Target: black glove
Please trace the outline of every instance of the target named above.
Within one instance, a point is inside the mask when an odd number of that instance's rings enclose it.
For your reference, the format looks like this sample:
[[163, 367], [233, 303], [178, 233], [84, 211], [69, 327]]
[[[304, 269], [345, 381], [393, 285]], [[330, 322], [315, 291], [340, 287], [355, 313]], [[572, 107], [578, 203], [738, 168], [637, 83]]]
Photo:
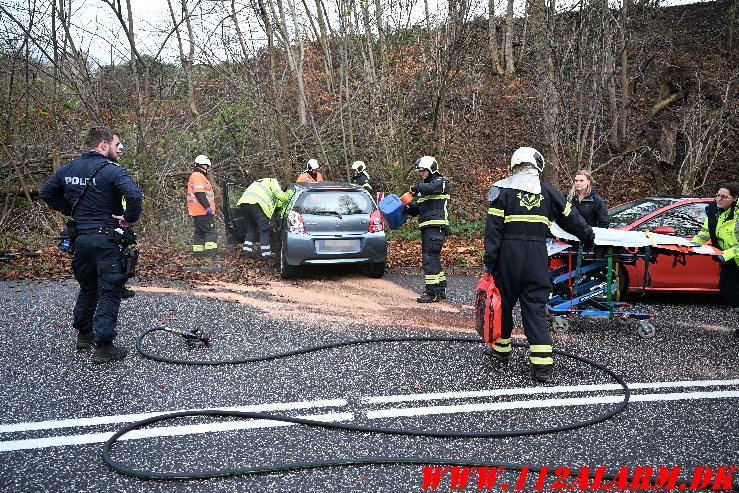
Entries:
[[712, 258], [713, 260], [722, 264], [726, 261], [723, 255], [714, 255], [716, 256], [712, 256]]
[[410, 190], [410, 192], [414, 194], [414, 195], [418, 193], [418, 188], [414, 185], [415, 186], [411, 186], [409, 190]]
[[404, 215], [408, 215], [410, 209], [407, 205], [405, 206], [404, 206], [401, 213]]
[[493, 272], [493, 267], [488, 265], [484, 265], [484, 272], [487, 274], [492, 274]]

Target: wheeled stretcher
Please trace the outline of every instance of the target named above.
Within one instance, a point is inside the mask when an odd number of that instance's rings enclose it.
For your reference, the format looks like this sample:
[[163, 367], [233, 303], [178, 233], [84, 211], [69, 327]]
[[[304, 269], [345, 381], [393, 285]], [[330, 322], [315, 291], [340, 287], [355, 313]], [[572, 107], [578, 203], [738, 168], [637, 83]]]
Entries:
[[638, 260], [644, 260], [644, 277], [646, 286], [649, 264], [655, 262], [658, 255], [696, 254], [717, 255], [722, 252], [710, 246], [698, 246], [683, 238], [669, 235], [595, 228], [595, 250], [585, 252], [582, 245], [577, 242], [577, 238], [565, 232], [554, 223], [551, 230], [555, 237], [548, 240], [547, 246], [550, 259], [550, 277], [552, 284], [552, 294], [547, 304], [547, 315], [551, 322], [553, 331], [561, 333], [569, 329], [569, 317], [577, 315], [601, 317], [607, 317], [625, 324], [636, 322], [636, 332], [642, 338], [653, 338], [656, 334], [656, 329], [652, 322], [653, 314], [628, 311], [629, 305], [619, 299], [618, 264], [634, 264]]

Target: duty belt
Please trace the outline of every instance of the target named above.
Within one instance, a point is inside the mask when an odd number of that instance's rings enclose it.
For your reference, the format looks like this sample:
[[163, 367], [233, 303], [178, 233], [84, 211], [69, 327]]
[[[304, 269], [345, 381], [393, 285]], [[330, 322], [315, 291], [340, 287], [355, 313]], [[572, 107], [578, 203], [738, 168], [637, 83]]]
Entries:
[[92, 229], [85, 229], [77, 230], [77, 235], [86, 234], [103, 234], [107, 235], [111, 230], [112, 232], [112, 228], [96, 228]]

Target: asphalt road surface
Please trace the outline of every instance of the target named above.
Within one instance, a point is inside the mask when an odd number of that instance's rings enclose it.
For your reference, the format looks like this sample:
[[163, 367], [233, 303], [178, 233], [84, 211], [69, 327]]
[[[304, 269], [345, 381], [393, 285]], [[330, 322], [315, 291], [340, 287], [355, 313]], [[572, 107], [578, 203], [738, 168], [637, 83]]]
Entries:
[[[726, 468], [739, 466], [739, 343], [730, 341], [730, 332], [739, 322], [717, 296], [650, 296], [638, 299], [632, 310], [653, 313], [656, 338], [639, 338], [635, 329], [604, 318], [572, 317], [568, 332], [555, 334], [555, 348], [596, 361], [622, 377], [632, 393], [627, 408], [606, 421], [568, 431], [503, 438], [448, 438], [405, 436], [315, 428], [264, 419], [190, 417], [168, 420], [125, 435], [112, 447], [113, 460], [130, 468], [150, 472], [190, 472], [241, 469], [298, 462], [360, 460], [367, 457], [396, 457], [526, 466], [531, 469], [433, 469], [430, 464], [390, 464], [331, 467], [235, 477], [168, 481], [142, 479], [115, 472], [102, 459], [103, 444], [119, 429], [134, 422], [165, 413], [214, 409], [259, 412], [345, 424], [449, 432], [490, 432], [558, 427], [589, 420], [615, 409], [624, 399], [624, 389], [603, 371], [565, 356], [557, 356], [554, 380], [544, 386], [530, 380], [527, 349], [515, 348], [511, 370], [497, 373], [476, 342], [390, 342], [352, 345], [252, 363], [216, 365], [170, 364], [143, 357], [135, 348], [137, 337], [150, 327], [208, 330], [212, 345], [208, 348], [160, 330], [142, 339], [142, 348], [155, 355], [195, 361], [235, 360], [287, 352], [296, 349], [368, 338], [431, 337], [473, 337], [473, 276], [451, 275], [448, 302], [419, 306], [413, 299], [422, 281], [419, 275], [389, 274], [380, 281], [344, 273], [333, 277], [264, 282], [253, 285], [131, 285], [138, 295], [122, 304], [117, 342], [132, 351], [125, 361], [94, 366], [88, 352], [76, 352], [70, 323], [76, 282], [0, 281], [0, 330], [4, 372], [0, 384], [0, 490], [10, 492], [172, 492], [411, 492], [436, 490], [539, 491], [552, 488], [630, 490], [653, 485], [661, 470], [665, 489], [706, 485], [717, 491], [739, 485], [739, 473]], [[582, 467], [617, 477], [610, 482], [575, 474]], [[573, 476], [539, 474], [535, 467], [571, 468]], [[525, 342], [521, 329], [516, 329], [514, 340]]]

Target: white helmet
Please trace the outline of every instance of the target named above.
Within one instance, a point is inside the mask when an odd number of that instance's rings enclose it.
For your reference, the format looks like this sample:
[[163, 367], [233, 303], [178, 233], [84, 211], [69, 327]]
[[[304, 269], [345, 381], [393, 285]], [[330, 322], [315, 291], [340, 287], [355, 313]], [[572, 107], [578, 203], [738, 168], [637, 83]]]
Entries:
[[207, 156], [201, 154], [196, 157], [194, 161], [197, 164], [211, 166], [211, 162]]
[[351, 166], [352, 170], [353, 170], [357, 173], [361, 173], [365, 171], [366, 170], [366, 166], [364, 162], [362, 161], [354, 161]]
[[321, 167], [320, 166], [319, 162], [315, 159], [309, 159], [306, 166], [306, 171], [310, 171], [319, 169]]
[[531, 147], [520, 147], [512, 154], [510, 169], [512, 170], [519, 165], [526, 165], [531, 166], [537, 169], [539, 173], [543, 172], [544, 166], [545, 165], [543, 156], [535, 149]]
[[415, 166], [416, 171], [419, 171], [423, 169], [429, 170], [428, 171], [433, 174], [438, 172], [438, 164], [435, 158], [431, 156], [423, 156], [416, 161]]

